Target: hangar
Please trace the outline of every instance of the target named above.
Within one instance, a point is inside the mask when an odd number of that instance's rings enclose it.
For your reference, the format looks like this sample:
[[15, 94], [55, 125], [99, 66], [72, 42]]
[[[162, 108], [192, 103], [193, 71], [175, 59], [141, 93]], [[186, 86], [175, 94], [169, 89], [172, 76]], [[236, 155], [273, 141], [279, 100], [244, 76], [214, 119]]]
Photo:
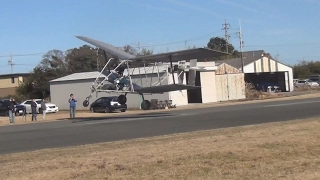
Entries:
[[[245, 83], [252, 83], [258, 90], [262, 90], [266, 91], [266, 86], [279, 86], [281, 92], [290, 92], [294, 90], [293, 76], [293, 72], [291, 67], [284, 64], [276, 60], [268, 53], [262, 50], [255, 51], [249, 51], [243, 52], [243, 58], [245, 78]], [[242, 67], [241, 58], [236, 58], [234, 59], [218, 60], [217, 63], [225, 63], [240, 70], [241, 72]]]
[[[145, 94], [144, 98], [150, 101], [154, 100], [161, 101], [170, 101], [177, 106], [187, 105], [191, 103], [207, 103], [237, 99], [241, 99], [245, 98], [245, 94], [244, 90], [245, 86], [243, 73], [236, 70], [231, 71], [232, 67], [225, 64], [215, 65], [215, 62], [198, 62], [198, 66], [208, 67], [207, 70], [197, 71], [195, 84], [202, 87], [201, 89], [191, 90], [185, 90], [168, 92], [161, 94]], [[58, 105], [61, 110], [69, 109], [68, 99], [70, 94], [74, 94], [78, 101], [77, 109], [82, 110], [87, 110], [90, 108], [82, 106], [82, 103], [88, 95], [90, 91], [90, 87], [96, 78], [99, 76], [100, 72], [96, 71], [92, 72], [85, 72], [72, 74], [56, 79], [49, 81], [50, 85], [51, 101]], [[143, 87], [149, 86], [158, 82], [159, 77], [163, 77], [161, 83], [162, 85], [167, 84], [172, 84], [173, 82], [172, 74], [169, 73], [169, 66], [165, 65], [157, 67], [159, 68], [155, 71], [153, 67], [145, 68], [132, 68], [130, 69], [132, 81]], [[134, 94], [127, 94], [127, 102], [128, 108], [132, 108], [136, 109], [140, 107], [142, 100], [141, 96]], [[94, 94], [89, 103], [91, 103], [100, 97], [107, 96], [117, 96], [120, 94], [112, 93], [97, 93], [99, 94]], [[188, 72], [184, 72], [179, 78], [182, 78], [184, 84], [188, 84]], [[174, 72], [175, 79], [178, 79], [178, 73]]]

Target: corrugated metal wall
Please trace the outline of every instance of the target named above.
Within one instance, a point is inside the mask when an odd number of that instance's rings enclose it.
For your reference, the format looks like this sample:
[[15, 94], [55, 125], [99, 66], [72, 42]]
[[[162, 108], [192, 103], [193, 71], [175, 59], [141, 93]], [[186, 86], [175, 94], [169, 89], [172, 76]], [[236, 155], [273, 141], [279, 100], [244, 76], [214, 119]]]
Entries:
[[239, 73], [235, 74], [226, 74], [216, 75], [216, 87], [217, 97], [217, 101], [225, 101], [232, 100], [245, 99], [245, 89], [244, 74], [242, 73]]
[[221, 63], [223, 64], [220, 64], [215, 72], [217, 73], [215, 73], [216, 75], [220, 74], [224, 74], [228, 73], [229, 74], [240, 73], [241, 71], [225, 63]]

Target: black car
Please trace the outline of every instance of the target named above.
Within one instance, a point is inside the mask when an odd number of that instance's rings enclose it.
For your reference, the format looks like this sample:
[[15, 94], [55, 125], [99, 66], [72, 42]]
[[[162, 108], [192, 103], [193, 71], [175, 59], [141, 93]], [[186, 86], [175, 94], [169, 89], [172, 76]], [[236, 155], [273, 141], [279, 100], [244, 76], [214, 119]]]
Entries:
[[93, 112], [102, 112], [109, 113], [115, 111], [119, 111], [124, 112], [127, 110], [127, 106], [126, 104], [122, 105], [119, 102], [118, 104], [117, 96], [112, 96], [110, 97], [103, 97], [99, 98], [93, 102], [90, 106], [90, 111]]
[[[10, 115], [9, 114], [9, 104], [10, 100], [8, 99], [3, 99], [1, 100], [0, 101], [0, 114], [6, 116]], [[15, 110], [15, 114], [16, 116], [21, 115], [22, 115], [24, 110], [24, 106], [19, 104], [17, 104]]]

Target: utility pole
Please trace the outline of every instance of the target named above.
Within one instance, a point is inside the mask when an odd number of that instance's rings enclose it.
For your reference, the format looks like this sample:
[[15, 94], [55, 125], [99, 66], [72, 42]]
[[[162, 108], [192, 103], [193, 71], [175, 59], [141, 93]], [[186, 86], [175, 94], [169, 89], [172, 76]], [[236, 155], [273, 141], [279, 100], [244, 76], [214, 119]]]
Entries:
[[137, 42], [138, 52], [139, 55], [140, 53], [140, 42]]
[[239, 25], [240, 27], [238, 32], [237, 33], [239, 38], [240, 46], [241, 61], [242, 67], [242, 71], [244, 74], [244, 69], [243, 54], [243, 44], [242, 33], [241, 24], [239, 20]]
[[223, 29], [225, 33], [226, 47], [226, 51], [228, 54], [228, 49], [230, 34], [229, 36], [228, 31], [230, 28], [230, 24], [228, 23], [227, 22], [225, 18], [225, 23], [221, 25], [223, 26], [222, 31]]
[[276, 59], [279, 63], [280, 61], [279, 55], [280, 56], [277, 50], [277, 52]]
[[12, 54], [10, 54], [10, 60], [9, 58], [8, 63], [11, 67], [11, 74], [13, 74], [13, 64], [14, 66], [13, 61]]

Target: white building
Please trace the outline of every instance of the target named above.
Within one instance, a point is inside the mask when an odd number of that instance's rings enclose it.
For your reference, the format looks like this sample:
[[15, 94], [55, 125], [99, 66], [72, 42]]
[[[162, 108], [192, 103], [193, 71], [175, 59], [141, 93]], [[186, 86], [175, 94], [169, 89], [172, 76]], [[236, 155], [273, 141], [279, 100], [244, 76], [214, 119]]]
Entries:
[[[243, 61], [245, 77], [245, 82], [254, 84], [258, 89], [263, 86], [265, 87], [269, 85], [278, 85], [282, 92], [290, 92], [294, 90], [293, 75], [293, 71], [291, 67], [280, 62], [276, 60], [274, 60], [270, 54], [266, 53], [262, 50], [256, 51], [248, 51], [243, 53]], [[218, 64], [225, 63], [241, 71], [242, 67], [241, 58], [237, 58], [233, 59], [221, 60], [215, 62]]]
[[[196, 86], [202, 86], [198, 89], [166, 92], [162, 94], [148, 94], [144, 95], [144, 99], [151, 101], [153, 98], [159, 101], [172, 100], [172, 103], [178, 106], [188, 105], [190, 103], [206, 103], [231, 100], [236, 99], [241, 99], [245, 98], [244, 86], [244, 77], [243, 73], [233, 71], [232, 73], [220, 73], [216, 75], [216, 71], [219, 70], [220, 66], [216, 67], [214, 62], [198, 62], [198, 66], [206, 67], [207, 70], [197, 71], [195, 83]], [[78, 104], [77, 109], [89, 110], [89, 107], [83, 107], [82, 103], [89, 94], [90, 92], [90, 87], [101, 72], [85, 72], [83, 73], [76, 73], [50, 81], [50, 85], [51, 101], [59, 106], [59, 109], [69, 109], [68, 98], [72, 92], [78, 100]], [[155, 83], [159, 81], [159, 77], [168, 77], [166, 78], [162, 78], [161, 85], [168, 84], [173, 84], [172, 74], [168, 73], [168, 66], [159, 66], [159, 69], [155, 67], [138, 68], [130, 69], [130, 71], [134, 73], [131, 75], [132, 81], [143, 87], [147, 87], [151, 85], [156, 85]], [[127, 102], [128, 108], [139, 108], [142, 101], [141, 96], [136, 94], [127, 94]], [[95, 92], [90, 100], [90, 104], [99, 97], [108, 96], [118, 96], [119, 94], [100, 93], [96, 95]], [[186, 72], [179, 76], [183, 79], [183, 84], [187, 84], [188, 80], [189, 72]], [[178, 74], [174, 73], [176, 84], [178, 81]], [[222, 95], [224, 94], [229, 94], [226, 96]]]

